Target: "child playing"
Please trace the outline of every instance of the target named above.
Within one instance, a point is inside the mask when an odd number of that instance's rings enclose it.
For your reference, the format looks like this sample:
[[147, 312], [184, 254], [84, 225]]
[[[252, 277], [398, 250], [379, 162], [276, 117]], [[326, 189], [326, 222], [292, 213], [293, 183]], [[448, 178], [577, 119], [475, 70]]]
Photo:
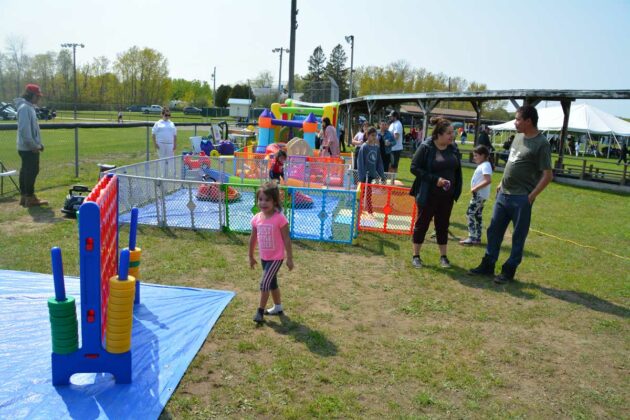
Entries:
[[275, 157], [274, 163], [269, 173], [270, 179], [279, 181], [284, 178], [284, 169], [283, 171], [284, 164], [287, 158], [286, 152], [282, 150], [279, 150]]
[[[260, 286], [261, 293], [259, 307], [254, 318], [255, 323], [263, 323], [265, 314], [272, 315], [283, 315], [280, 292], [277, 282], [277, 274], [283, 262], [286, 249], [287, 266], [290, 272], [293, 268], [292, 247], [289, 233], [288, 222], [281, 210], [279, 189], [274, 181], [263, 184], [256, 193], [257, 205], [261, 211], [252, 218], [252, 232], [249, 243], [249, 257], [250, 267], [253, 269], [257, 262], [254, 255], [254, 251], [257, 243], [259, 247], [259, 253], [263, 270]], [[264, 311], [270, 294], [270, 292], [274, 303], [273, 308]]]
[[469, 237], [459, 242], [462, 245], [477, 245], [481, 243], [482, 227], [482, 213], [485, 201], [489, 198], [492, 173], [493, 169], [489, 160], [489, 151], [487, 147], [483, 145], [479, 145], [473, 149], [473, 159], [477, 166], [471, 180], [471, 189], [472, 197], [466, 214], [468, 222]]
[[[367, 130], [367, 141], [360, 147], [357, 159], [359, 182], [371, 183], [377, 178], [385, 180], [384, 167], [380, 152], [380, 146], [377, 140], [377, 133], [376, 128], [372, 127]], [[371, 188], [367, 185], [365, 195], [365, 206], [368, 213], [372, 214], [372, 199]]]

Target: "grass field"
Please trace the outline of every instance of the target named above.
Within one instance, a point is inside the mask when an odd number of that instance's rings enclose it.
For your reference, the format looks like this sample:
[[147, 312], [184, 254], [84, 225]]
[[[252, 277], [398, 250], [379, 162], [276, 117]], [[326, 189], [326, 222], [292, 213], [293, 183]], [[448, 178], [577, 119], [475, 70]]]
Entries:
[[[420, 418], [424, 417], [477, 418], [627, 418], [630, 408], [630, 224], [628, 196], [551, 184], [536, 202], [525, 257], [513, 284], [499, 287], [482, 278], [469, 277], [465, 271], [479, 262], [483, 248], [462, 248], [454, 241], [448, 246], [453, 269], [439, 269], [437, 246], [429, 239], [422, 252], [427, 266], [417, 271], [410, 266], [411, 249], [410, 238], [361, 233], [353, 247], [301, 241], [294, 243], [295, 271], [281, 270], [279, 277], [287, 318], [270, 320], [258, 329], [251, 320], [257, 305], [259, 272], [247, 268], [247, 235], [140, 227], [137, 241], [143, 249], [143, 277], [145, 282], [233, 290], [237, 293], [188, 370], [161, 417], [166, 418], [232, 417], [237, 418]], [[42, 159], [41, 196], [51, 200], [51, 208], [25, 209], [18, 206], [16, 197], [0, 198], [0, 268], [50, 273], [49, 247], [63, 247], [66, 275], [78, 275], [77, 222], [62, 218], [60, 212], [67, 189], [72, 182], [96, 183], [96, 161], [106, 160], [121, 164], [144, 159], [145, 129], [120, 130], [125, 136], [111, 136], [111, 132], [95, 130], [82, 147], [80, 179], [73, 179], [73, 134], [50, 141]], [[453, 210], [451, 230], [455, 235], [465, 236], [466, 191]], [[410, 186], [409, 159], [401, 159], [400, 179]], [[0, 160], [15, 148], [0, 140]], [[484, 221], [489, 221], [493, 199], [484, 210]], [[500, 258], [507, 258], [510, 230]], [[464, 169], [466, 184], [473, 171]]]

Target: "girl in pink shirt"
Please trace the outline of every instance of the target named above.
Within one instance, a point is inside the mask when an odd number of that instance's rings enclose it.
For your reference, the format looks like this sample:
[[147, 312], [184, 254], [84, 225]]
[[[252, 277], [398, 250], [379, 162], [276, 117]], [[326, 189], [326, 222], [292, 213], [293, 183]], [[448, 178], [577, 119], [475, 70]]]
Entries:
[[[259, 253], [263, 270], [260, 286], [261, 293], [259, 307], [254, 318], [255, 322], [260, 323], [264, 322], [264, 314], [273, 315], [282, 315], [283, 311], [281, 303], [281, 297], [277, 282], [277, 274], [283, 262], [286, 249], [287, 266], [290, 272], [293, 268], [292, 248], [289, 232], [288, 222], [281, 210], [279, 190], [275, 182], [267, 182], [258, 189], [256, 194], [257, 204], [261, 211], [252, 218], [252, 232], [249, 243], [249, 258], [250, 266], [253, 270], [257, 262], [253, 253], [258, 242]], [[270, 294], [274, 303], [274, 307], [264, 311]]]

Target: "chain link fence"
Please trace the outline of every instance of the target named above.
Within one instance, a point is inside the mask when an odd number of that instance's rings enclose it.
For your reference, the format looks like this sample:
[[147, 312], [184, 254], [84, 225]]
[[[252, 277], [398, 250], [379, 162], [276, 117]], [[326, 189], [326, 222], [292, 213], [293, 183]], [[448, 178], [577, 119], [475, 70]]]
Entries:
[[[249, 233], [251, 229], [251, 217], [258, 212], [256, 192], [260, 184], [257, 178], [251, 183], [226, 183], [203, 180], [208, 171], [222, 172], [226, 170], [236, 173], [253, 159], [218, 157], [204, 157], [185, 155], [172, 158], [139, 163], [111, 170], [119, 177], [119, 210], [121, 223], [129, 223], [132, 207], [140, 208], [138, 223], [153, 226]], [[281, 186], [281, 197], [284, 212], [290, 222], [290, 233], [293, 238], [328, 242], [351, 243], [356, 233], [356, 190], [337, 190], [317, 188], [302, 188]], [[263, 162], [254, 162], [259, 166]], [[164, 176], [173, 177], [168, 180]]]
[[[99, 170], [98, 163], [105, 163], [119, 166], [157, 158], [157, 154], [151, 138], [151, 129], [154, 123], [150, 122], [117, 124], [107, 123], [78, 123], [62, 124], [47, 122], [40, 123], [42, 141], [45, 147], [40, 159], [40, 170], [36, 186], [38, 190], [70, 185], [79, 182], [90, 184], [98, 178]], [[13, 123], [1, 123], [0, 128], [0, 161], [8, 169], [20, 169], [21, 161], [16, 149], [17, 125]], [[190, 137], [207, 135], [210, 131], [210, 126], [206, 123], [176, 123], [178, 130], [177, 154], [191, 150]], [[235, 142], [236, 147], [241, 147], [243, 140], [236, 137]]]

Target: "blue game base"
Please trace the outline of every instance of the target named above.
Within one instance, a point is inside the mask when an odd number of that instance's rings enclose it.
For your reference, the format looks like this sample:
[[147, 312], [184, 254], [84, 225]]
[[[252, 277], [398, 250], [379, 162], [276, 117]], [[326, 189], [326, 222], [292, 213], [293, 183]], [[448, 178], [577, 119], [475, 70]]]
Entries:
[[[132, 378], [116, 378], [104, 367], [103, 372], [74, 374], [67, 386], [53, 386], [51, 358], [52, 345], [47, 300], [54, 295], [52, 275], [0, 270], [0, 376], [2, 383], [0, 390], [0, 419], [50, 419], [65, 418], [88, 419], [154, 419], [158, 417], [222, 312], [234, 296], [233, 292], [156, 285], [141, 283], [142, 302], [134, 307], [131, 352], [116, 356], [120, 358], [130, 357]], [[66, 293], [76, 298], [80, 308], [79, 279], [66, 276]], [[122, 380], [132, 379], [130, 384], [115, 384]]]

